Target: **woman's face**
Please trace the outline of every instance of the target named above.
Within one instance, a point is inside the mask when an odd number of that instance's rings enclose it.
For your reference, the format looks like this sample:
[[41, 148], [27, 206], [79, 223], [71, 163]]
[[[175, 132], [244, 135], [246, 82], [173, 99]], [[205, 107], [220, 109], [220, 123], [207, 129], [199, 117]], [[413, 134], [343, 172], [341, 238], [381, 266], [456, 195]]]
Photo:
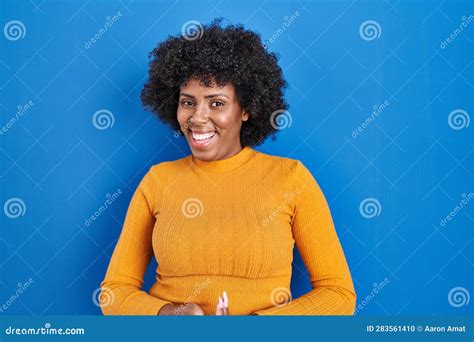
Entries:
[[194, 157], [204, 161], [211, 161], [225, 159], [239, 152], [242, 148], [240, 140], [240, 133], [242, 122], [248, 120], [248, 115], [241, 107], [238, 102], [234, 86], [230, 84], [223, 86], [218, 86], [214, 83], [211, 87], [207, 87], [200, 84], [199, 80], [191, 79], [180, 88], [180, 92], [179, 103], [177, 111], [177, 119], [186, 138]]

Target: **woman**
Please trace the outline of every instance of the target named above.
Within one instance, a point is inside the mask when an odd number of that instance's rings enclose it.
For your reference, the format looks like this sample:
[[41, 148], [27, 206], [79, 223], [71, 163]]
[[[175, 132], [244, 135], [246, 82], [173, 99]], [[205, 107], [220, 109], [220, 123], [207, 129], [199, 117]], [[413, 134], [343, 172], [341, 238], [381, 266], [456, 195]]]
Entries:
[[[170, 37], [153, 50], [148, 80], [142, 92], [142, 102], [163, 121], [185, 136], [192, 153], [185, 158], [152, 166], [141, 181], [131, 200], [122, 231], [103, 282], [100, 302], [104, 314], [153, 315], [332, 315], [353, 314], [356, 298], [350, 273], [324, 196], [311, 174], [300, 161], [261, 153], [253, 149], [278, 130], [274, 115], [289, 108], [283, 97], [283, 91], [286, 85], [275, 55], [266, 51], [258, 35], [240, 26], [223, 27], [220, 21], [215, 21], [193, 36]], [[290, 289], [293, 250], [295, 243], [309, 272], [312, 291], [292, 301]], [[153, 254], [158, 262], [156, 281], [148, 293], [142, 290], [144, 273]]]

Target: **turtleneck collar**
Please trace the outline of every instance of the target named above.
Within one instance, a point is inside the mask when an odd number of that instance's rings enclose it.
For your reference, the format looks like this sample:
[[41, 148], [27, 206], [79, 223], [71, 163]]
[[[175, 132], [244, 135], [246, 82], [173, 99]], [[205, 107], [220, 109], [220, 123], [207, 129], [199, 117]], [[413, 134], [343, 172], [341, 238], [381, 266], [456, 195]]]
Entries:
[[249, 146], [245, 146], [241, 151], [226, 159], [219, 160], [213, 161], [206, 161], [200, 160], [191, 155], [191, 160], [193, 164], [202, 169], [207, 171], [214, 172], [226, 172], [237, 168], [241, 166], [254, 157], [257, 152]]

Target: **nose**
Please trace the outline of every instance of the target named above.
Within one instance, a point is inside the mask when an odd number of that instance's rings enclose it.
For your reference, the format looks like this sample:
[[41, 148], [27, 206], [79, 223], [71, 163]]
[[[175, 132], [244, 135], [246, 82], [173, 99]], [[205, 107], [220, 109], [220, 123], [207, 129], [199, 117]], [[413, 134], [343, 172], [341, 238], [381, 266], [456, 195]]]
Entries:
[[190, 117], [189, 121], [196, 124], [205, 123], [208, 121], [208, 114], [206, 109], [205, 106], [198, 106], [192, 116]]

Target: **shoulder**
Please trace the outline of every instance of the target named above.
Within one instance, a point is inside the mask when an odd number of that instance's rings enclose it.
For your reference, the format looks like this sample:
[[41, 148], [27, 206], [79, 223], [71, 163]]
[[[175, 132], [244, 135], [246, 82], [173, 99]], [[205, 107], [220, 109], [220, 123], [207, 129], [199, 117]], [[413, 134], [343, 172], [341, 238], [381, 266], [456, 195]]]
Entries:
[[165, 161], [160, 162], [151, 166], [150, 171], [151, 172], [155, 174], [161, 174], [182, 170], [184, 166], [188, 165], [190, 161], [191, 155], [175, 160]]
[[290, 176], [296, 175], [301, 173], [305, 171], [309, 172], [302, 162], [300, 160], [287, 157], [273, 155], [257, 151], [257, 161], [260, 165], [258, 166], [266, 166], [270, 169], [274, 170], [277, 169], [281, 172], [285, 173]]
[[147, 185], [151, 183], [155, 185], [160, 183], [167, 182], [171, 179], [176, 179], [180, 172], [184, 172], [185, 166], [189, 164], [190, 160], [190, 156], [187, 156], [176, 160], [164, 161], [154, 164], [150, 167], [144, 176], [142, 181], [143, 185]]
[[263, 169], [264, 174], [272, 174], [283, 182], [290, 184], [290, 187], [298, 189], [319, 189], [318, 183], [309, 169], [304, 164], [301, 160], [287, 157], [276, 156], [264, 153], [258, 152], [258, 156], [260, 160], [259, 168]]

